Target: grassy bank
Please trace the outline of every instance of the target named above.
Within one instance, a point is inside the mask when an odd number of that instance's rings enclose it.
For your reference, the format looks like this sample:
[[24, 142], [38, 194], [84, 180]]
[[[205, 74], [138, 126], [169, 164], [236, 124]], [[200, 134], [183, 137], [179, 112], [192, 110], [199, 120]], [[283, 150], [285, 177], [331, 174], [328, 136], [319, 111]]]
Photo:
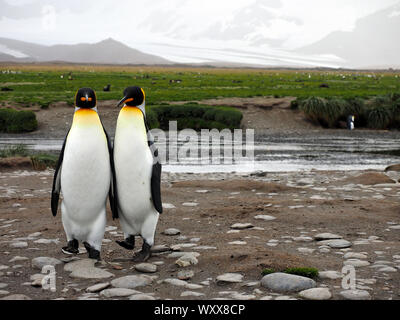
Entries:
[[336, 97], [326, 98], [313, 96], [305, 99], [297, 99], [292, 104], [293, 109], [298, 108], [303, 111], [310, 121], [328, 128], [343, 127], [348, 115], [355, 115], [355, 127], [364, 127], [374, 129], [400, 129], [400, 94], [388, 94], [374, 97], [370, 99], [354, 98], [344, 98]]
[[39, 153], [35, 153], [29, 150], [23, 145], [13, 145], [0, 150], [0, 158], [16, 158], [18, 157], [29, 158], [32, 164], [32, 167], [37, 170], [42, 170], [48, 167], [55, 168], [58, 160], [58, 155]]
[[[302, 97], [317, 96], [326, 98], [335, 96], [347, 98], [354, 97], [361, 97], [365, 98], [385, 94], [389, 92], [400, 92], [400, 74], [393, 72], [320, 71], [239, 69], [191, 68], [124, 67], [78, 66], [32, 66], [28, 65], [6, 66], [2, 65], [0, 69], [7, 73], [0, 73], [0, 87], [7, 88], [13, 91], [0, 91], [0, 101], [8, 101], [17, 103], [28, 108], [33, 105], [38, 105], [45, 108], [52, 102], [65, 101], [72, 105], [75, 92], [79, 87], [91, 87], [96, 90], [99, 100], [121, 99], [123, 88], [133, 85], [137, 85], [146, 89], [147, 103], [157, 105], [166, 101], [189, 101], [223, 97], [287, 96]], [[107, 92], [103, 91], [104, 86], [111, 84], [111, 90]]]
[[37, 122], [35, 113], [27, 110], [19, 111], [9, 108], [0, 108], [0, 132], [11, 133], [28, 132], [36, 130], [38, 126], [38, 122]]

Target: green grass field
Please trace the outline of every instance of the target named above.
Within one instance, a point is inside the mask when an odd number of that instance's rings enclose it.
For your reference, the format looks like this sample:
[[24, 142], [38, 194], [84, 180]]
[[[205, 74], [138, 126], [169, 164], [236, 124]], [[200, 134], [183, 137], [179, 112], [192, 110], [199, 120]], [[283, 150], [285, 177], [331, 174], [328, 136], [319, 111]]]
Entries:
[[[158, 104], [165, 101], [188, 101], [222, 97], [290, 96], [299, 97], [317, 96], [322, 97], [361, 97], [366, 98], [400, 91], [400, 73], [380, 72], [381, 73], [363, 72], [319, 71], [280, 71], [249, 69], [164, 68], [146, 67], [57, 66], [21, 66], [0, 66], [0, 71], [10, 70], [18, 72], [10, 73], [0, 73], [0, 87], [7, 87], [14, 91], [0, 91], [0, 102], [16, 102], [23, 106], [38, 105], [45, 107], [51, 102], [64, 101], [72, 104], [74, 95], [78, 88], [86, 86], [95, 89], [99, 100], [121, 99], [123, 88], [133, 85], [145, 88], [147, 104]], [[103, 87], [111, 84], [111, 92], [103, 92]], [[320, 84], [327, 84], [330, 88], [321, 88]], [[70, 72], [73, 80], [68, 80]]]

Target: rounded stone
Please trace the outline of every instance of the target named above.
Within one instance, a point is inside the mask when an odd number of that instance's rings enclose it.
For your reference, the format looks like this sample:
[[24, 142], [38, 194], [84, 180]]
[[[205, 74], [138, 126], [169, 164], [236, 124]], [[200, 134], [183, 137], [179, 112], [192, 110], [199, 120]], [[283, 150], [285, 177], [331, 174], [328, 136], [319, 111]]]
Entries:
[[352, 300], [368, 300], [371, 298], [369, 292], [365, 290], [360, 290], [356, 289], [354, 290], [345, 290], [340, 292], [340, 293], [345, 299]]
[[13, 248], [26, 248], [28, 247], [28, 243], [23, 241], [16, 241], [18, 242], [14, 242], [10, 243], [10, 247]]
[[268, 215], [256, 215], [254, 218], [254, 219], [267, 221], [271, 221], [276, 219], [276, 217]]
[[321, 279], [327, 279], [334, 280], [339, 279], [343, 277], [343, 274], [337, 271], [321, 271], [318, 273], [318, 277]]
[[13, 294], [8, 296], [7, 296], [0, 299], [1, 300], [32, 300], [31, 298], [23, 294]]
[[33, 259], [32, 260], [32, 267], [36, 269], [42, 270], [43, 267], [47, 265], [54, 266], [59, 265], [57, 264], [62, 264], [63, 262], [55, 258], [51, 257], [37, 257]]
[[86, 290], [87, 292], [92, 293], [98, 292], [103, 290], [110, 286], [110, 283], [108, 282], [104, 283], [99, 283], [89, 287]]
[[121, 288], [134, 289], [138, 287], [141, 287], [146, 286], [152, 283], [153, 279], [151, 277], [144, 275], [128, 275], [130, 276], [126, 276], [115, 279], [111, 281], [111, 285], [114, 287]]
[[135, 294], [130, 296], [129, 299], [130, 300], [156, 300], [153, 296], [141, 293], [137, 294]]
[[112, 288], [110, 289], [106, 289], [102, 291], [101, 291], [100, 295], [108, 298], [117, 297], [126, 297], [130, 296], [134, 294], [141, 293], [135, 290], [124, 288]]
[[266, 275], [262, 278], [261, 282], [262, 286], [274, 291], [279, 292], [296, 292], [316, 287], [316, 282], [312, 279], [300, 276], [290, 274], [282, 273], [274, 273]]
[[352, 243], [346, 240], [342, 239], [336, 239], [332, 240], [324, 240], [319, 242], [322, 244], [323, 244], [327, 245], [332, 248], [338, 248], [338, 249], [351, 247], [352, 245]]
[[230, 228], [239, 230], [244, 229], [246, 229], [254, 227], [251, 223], [238, 223], [231, 225], [231, 227]]
[[153, 264], [149, 263], [141, 263], [134, 266], [135, 268], [138, 272], [149, 273], [153, 273], [157, 271], [157, 266]]
[[329, 300], [332, 296], [332, 295], [328, 288], [312, 288], [310, 289], [304, 290], [300, 292], [299, 291], [299, 296], [305, 299], [312, 300]]
[[344, 265], [348, 265], [356, 267], [362, 267], [370, 265], [370, 263], [368, 261], [356, 259], [349, 259], [344, 261]]
[[351, 252], [347, 252], [344, 256], [345, 259], [355, 258], [356, 259], [367, 259], [367, 255], [361, 253]]
[[175, 228], [169, 228], [163, 231], [164, 236], [165, 235], [171, 236], [180, 234], [180, 230]]
[[181, 270], [183, 271], [179, 271], [177, 275], [177, 278], [181, 280], [186, 280], [190, 279], [194, 276], [194, 272], [191, 270]]
[[236, 273], [226, 273], [216, 277], [217, 284], [232, 283], [238, 283], [242, 282], [243, 278], [243, 275]]
[[314, 238], [317, 241], [325, 240], [342, 239], [342, 236], [330, 233], [322, 233], [315, 235]]

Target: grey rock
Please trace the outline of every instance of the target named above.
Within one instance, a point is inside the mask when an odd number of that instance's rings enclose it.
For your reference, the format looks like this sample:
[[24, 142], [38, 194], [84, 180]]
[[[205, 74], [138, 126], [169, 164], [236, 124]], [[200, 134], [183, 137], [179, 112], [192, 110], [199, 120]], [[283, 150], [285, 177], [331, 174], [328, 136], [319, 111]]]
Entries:
[[63, 262], [55, 258], [49, 257], [37, 257], [33, 259], [32, 260], [32, 267], [36, 269], [42, 270], [43, 267], [47, 265], [55, 266], [59, 264], [62, 264]]
[[231, 226], [230, 228], [238, 230], [246, 229], [254, 227], [251, 223], [236, 223], [232, 225]]
[[349, 259], [344, 261], [344, 265], [348, 265], [356, 267], [362, 267], [370, 265], [371, 264], [367, 261], [358, 259]]
[[30, 259], [28, 257], [16, 256], [9, 260], [10, 263], [15, 262], [23, 261], [28, 260]]
[[332, 240], [324, 240], [319, 242], [322, 244], [327, 245], [332, 248], [339, 248], [339, 249], [343, 248], [347, 248], [352, 246], [352, 243], [349, 241], [342, 239], [336, 239]]
[[98, 292], [103, 290], [110, 286], [110, 283], [108, 282], [104, 282], [106, 283], [99, 283], [89, 287], [86, 290], [87, 292], [92, 293]]
[[180, 296], [183, 297], [197, 297], [204, 296], [204, 294], [202, 293], [191, 291], [185, 291], [183, 292], [182, 292]]
[[239, 300], [253, 300], [257, 297], [254, 295], [252, 295], [240, 293], [233, 293], [231, 296], [232, 299]]
[[304, 290], [300, 292], [299, 291], [299, 296], [305, 299], [312, 300], [329, 300], [332, 296], [332, 295], [328, 288], [312, 288], [310, 289]]
[[134, 266], [136, 271], [146, 273], [153, 273], [157, 271], [157, 266], [155, 264], [147, 263], [141, 263]]
[[318, 274], [319, 278], [323, 279], [327, 279], [334, 280], [339, 279], [343, 277], [343, 274], [337, 271], [320, 271]]
[[129, 299], [130, 300], [157, 300], [154, 297], [148, 294], [138, 293], [140, 294], [135, 294], [130, 296]]
[[397, 272], [397, 270], [398, 269], [388, 266], [386, 267], [385, 267], [378, 269], [378, 272]]
[[134, 289], [138, 287], [143, 287], [151, 284], [153, 280], [153, 278], [149, 276], [145, 275], [128, 275], [130, 276], [126, 276], [115, 279], [111, 281], [111, 285], [114, 287], [121, 288]]
[[112, 288], [110, 289], [106, 289], [100, 292], [100, 295], [108, 298], [117, 297], [126, 297], [130, 296], [134, 294], [140, 293], [140, 292], [135, 290], [124, 288]]
[[279, 292], [295, 292], [304, 290], [316, 287], [315, 281], [309, 278], [304, 277], [300, 276], [283, 273], [273, 273], [267, 275], [262, 278], [261, 282], [262, 286], [274, 291]]
[[354, 290], [345, 290], [340, 292], [340, 293], [345, 299], [352, 300], [368, 300], [371, 298], [369, 293], [365, 290], [360, 290], [356, 289]]
[[198, 260], [195, 255], [194, 255], [191, 253], [187, 253], [179, 258], [179, 259], [175, 261], [176, 264], [182, 267], [186, 267], [191, 265], [195, 265], [198, 264]]
[[10, 243], [9, 247], [10, 246], [12, 248], [26, 248], [28, 247], [28, 243], [24, 241], [19, 241], [15, 242]]
[[74, 278], [89, 279], [103, 279], [107, 278], [114, 277], [114, 274], [102, 269], [95, 267], [96, 260], [92, 259], [81, 259], [83, 260], [74, 261], [69, 263], [64, 266], [64, 271], [71, 272], [70, 277]]
[[6, 283], [0, 283], [0, 289], [3, 289], [7, 287], [9, 285]]
[[267, 221], [271, 221], [276, 219], [276, 217], [268, 215], [256, 215], [254, 218], [254, 219]]
[[165, 235], [171, 236], [180, 234], [180, 230], [175, 228], [169, 228], [165, 230], [162, 233]]
[[244, 276], [238, 273], [225, 273], [216, 277], [217, 284], [234, 283], [238, 283], [242, 282]]
[[1, 300], [32, 300], [31, 298], [23, 294], [13, 294], [8, 296], [7, 296], [0, 299]]
[[342, 236], [330, 233], [322, 233], [315, 235], [314, 238], [317, 241], [325, 240], [342, 239]]
[[152, 247], [151, 250], [152, 253], [160, 253], [164, 252], [171, 251], [171, 248], [169, 246], [165, 245], [156, 245]]
[[344, 256], [345, 259], [355, 258], [356, 259], [367, 259], [367, 255], [361, 253], [351, 252], [347, 252]]
[[187, 280], [191, 279], [194, 275], [194, 272], [191, 270], [183, 270], [178, 272], [177, 277], [180, 280]]

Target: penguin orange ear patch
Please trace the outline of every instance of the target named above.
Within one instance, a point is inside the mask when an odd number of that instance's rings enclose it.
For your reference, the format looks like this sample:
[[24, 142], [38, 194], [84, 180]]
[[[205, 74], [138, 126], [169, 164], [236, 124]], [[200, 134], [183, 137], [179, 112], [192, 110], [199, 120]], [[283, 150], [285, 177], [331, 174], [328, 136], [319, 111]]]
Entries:
[[82, 101], [86, 101], [86, 98], [85, 97], [81, 97], [80, 100]]
[[130, 102], [134, 100], [134, 98], [130, 98], [128, 99], [127, 99], [123, 102], [127, 103], [125, 102]]

